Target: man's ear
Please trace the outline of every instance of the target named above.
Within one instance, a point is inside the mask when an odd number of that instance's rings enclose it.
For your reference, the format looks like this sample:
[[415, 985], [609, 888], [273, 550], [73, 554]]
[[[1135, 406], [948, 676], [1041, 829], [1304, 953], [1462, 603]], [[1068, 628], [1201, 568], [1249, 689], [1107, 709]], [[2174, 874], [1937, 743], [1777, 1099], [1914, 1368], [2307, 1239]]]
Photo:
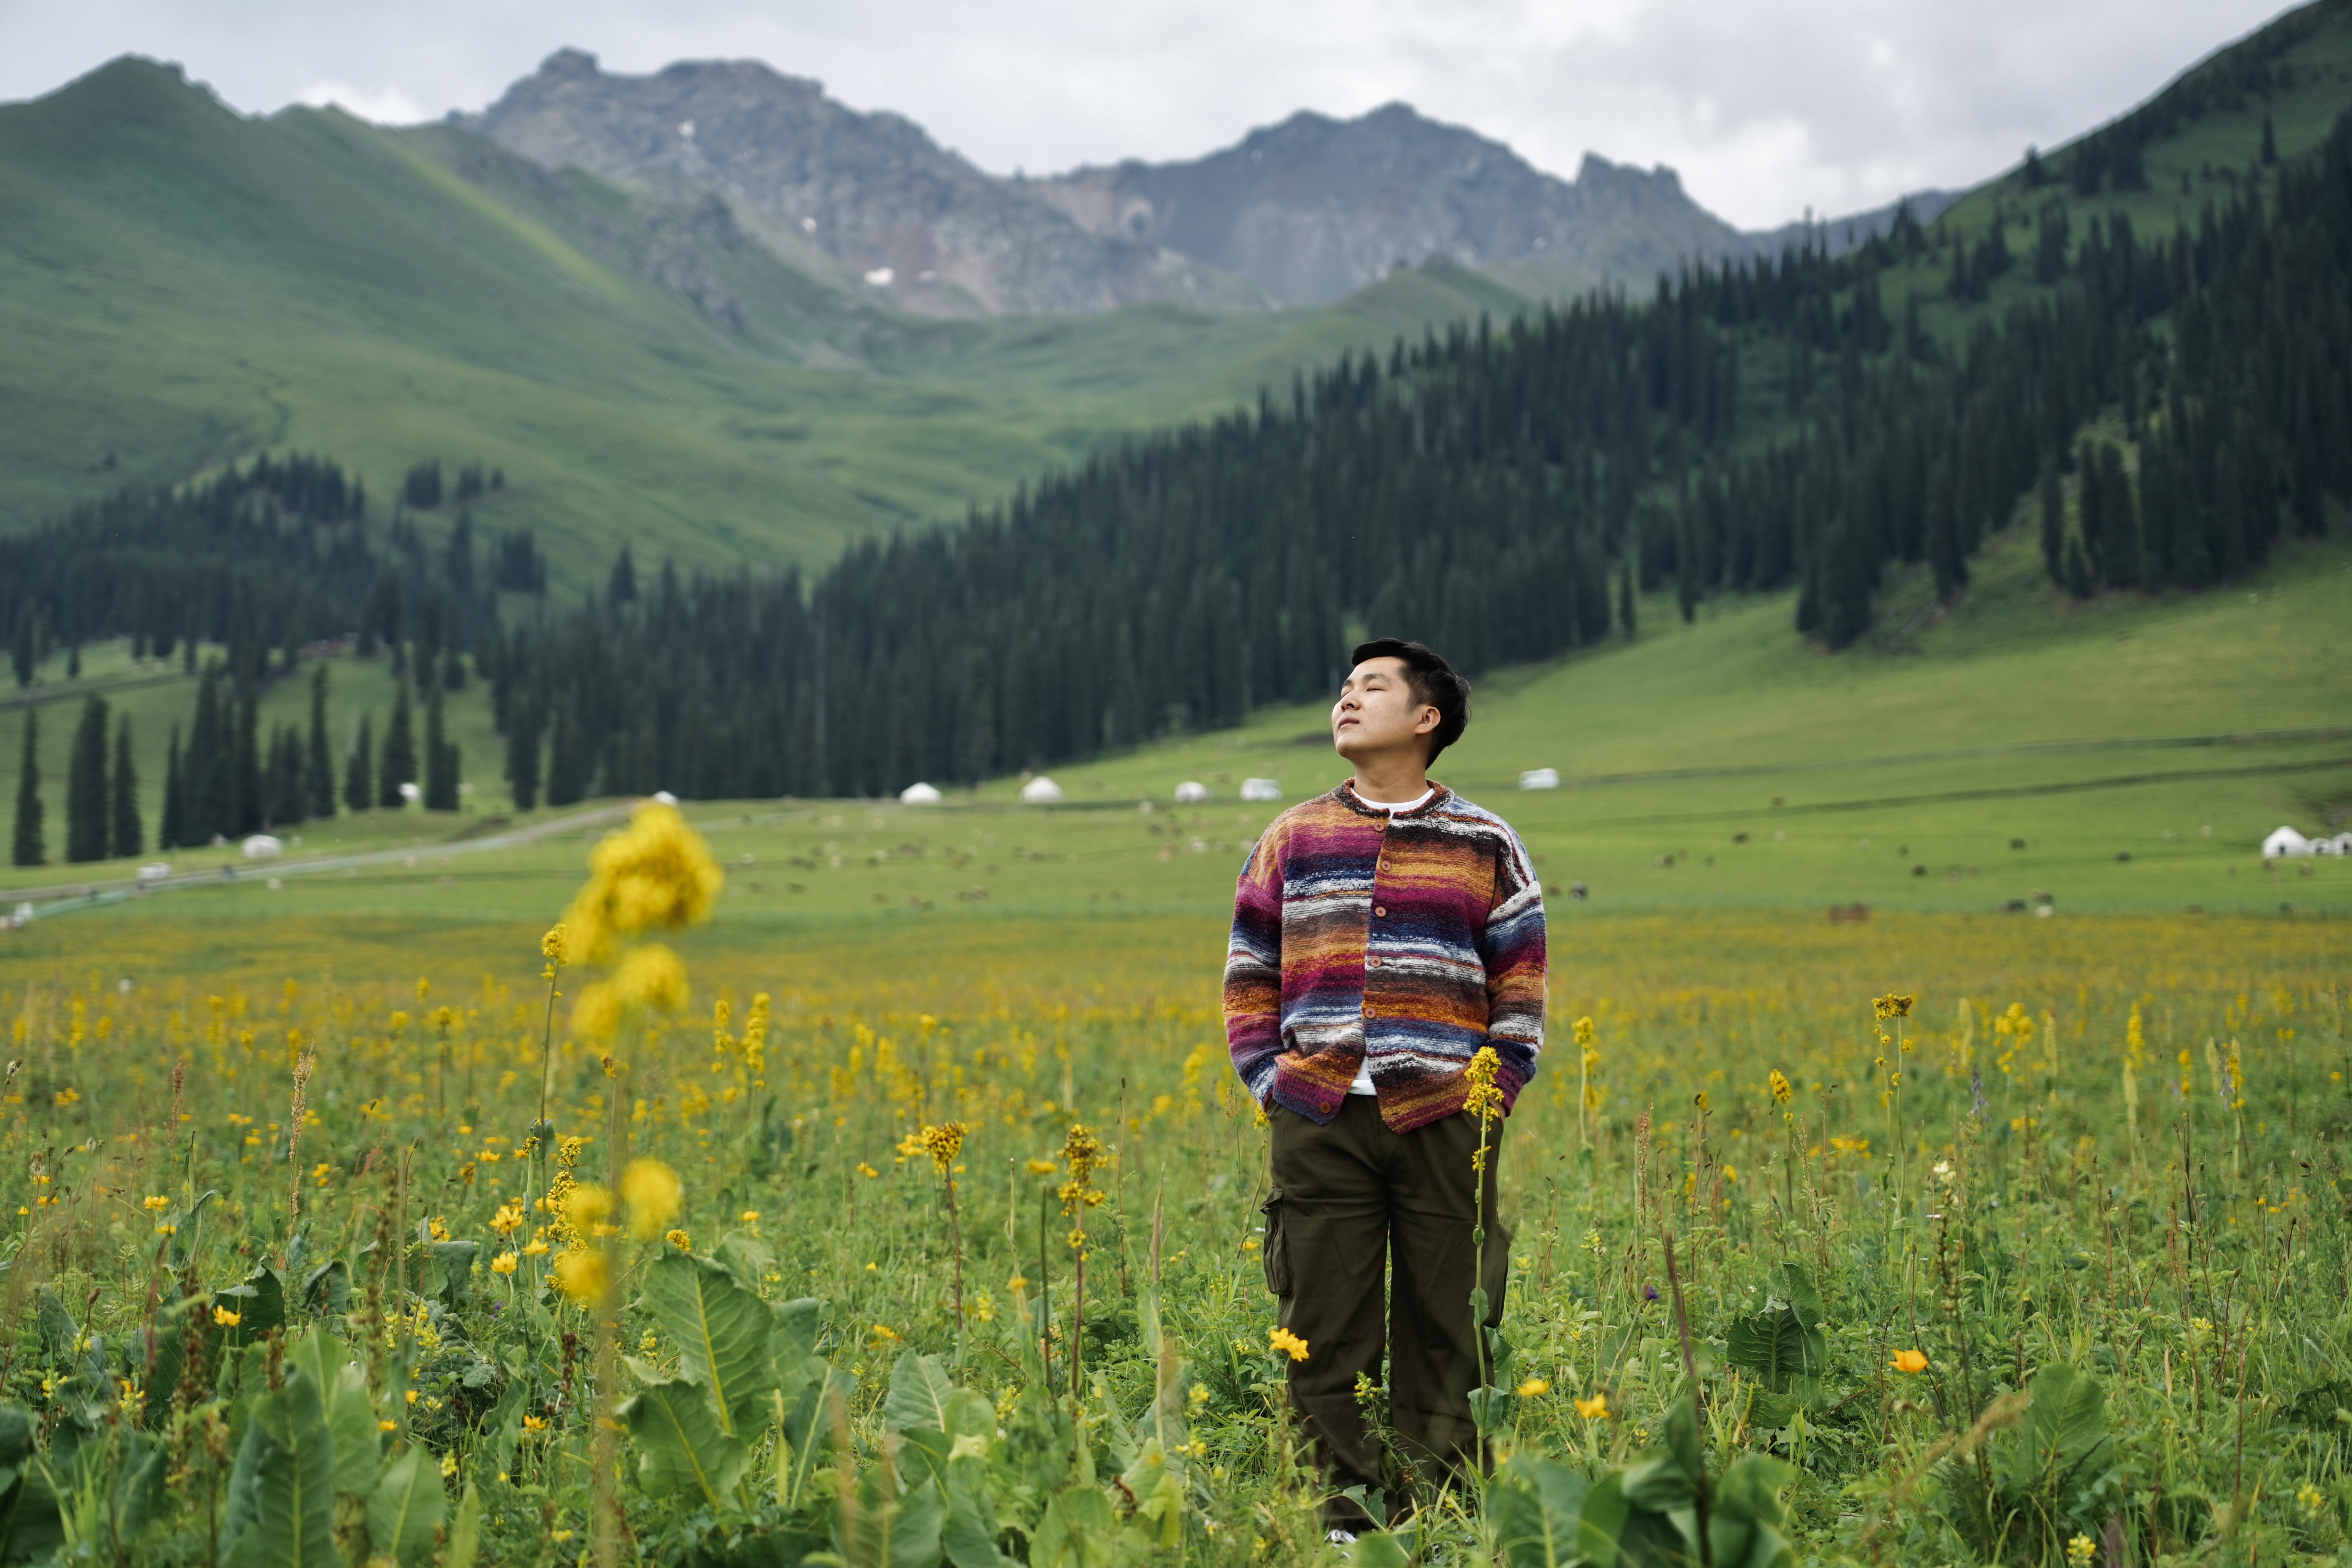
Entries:
[[1433, 705], [1423, 704], [1415, 722], [1413, 733], [1417, 735], [1431, 735], [1443, 722], [1444, 716], [1442, 710]]

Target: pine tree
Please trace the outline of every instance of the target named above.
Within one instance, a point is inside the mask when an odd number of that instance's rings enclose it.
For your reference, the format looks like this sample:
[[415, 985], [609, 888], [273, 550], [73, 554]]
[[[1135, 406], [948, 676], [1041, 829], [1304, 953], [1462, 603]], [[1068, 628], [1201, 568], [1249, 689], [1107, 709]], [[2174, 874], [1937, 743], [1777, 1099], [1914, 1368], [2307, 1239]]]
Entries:
[[110, 853], [117, 858], [141, 855], [144, 847], [143, 825], [138, 799], [138, 784], [131, 716], [126, 712], [120, 717], [110, 774]]
[[200, 677], [188, 740], [181, 759], [184, 807], [179, 845], [198, 847], [226, 835], [232, 824], [234, 784], [230, 773], [230, 749], [222, 715], [218, 663], [208, 662]]
[[1635, 639], [1638, 631], [1637, 601], [1633, 565], [1629, 560], [1622, 571], [1618, 601], [1618, 622], [1620, 630], [1628, 640]]
[[37, 867], [46, 864], [43, 805], [40, 794], [40, 776], [37, 757], [38, 733], [38, 707], [26, 707], [20, 759], [20, 779], [15, 811], [12, 864], [21, 867]]
[[520, 699], [513, 705], [508, 725], [506, 770], [515, 806], [520, 811], [530, 811], [537, 804], [541, 780], [540, 759], [540, 719], [535, 706]]
[[315, 667], [311, 679], [310, 711], [304, 763], [304, 783], [309, 816], [321, 819], [331, 818], [336, 813], [335, 778], [328, 731], [328, 694], [329, 667], [323, 660]]
[[446, 740], [444, 706], [444, 689], [437, 681], [429, 688], [425, 707], [424, 804], [427, 810], [452, 811], [458, 809], [458, 748]]
[[2270, 114], [2265, 113], [2261, 123], [2260, 161], [2264, 167], [2274, 166], [2279, 161], [2273, 123]]
[[2065, 501], [2056, 456], [2045, 456], [2039, 482], [2040, 545], [2048, 575], [2053, 584], [2063, 584], [2063, 554], [2065, 538]]
[[372, 753], [372, 720], [364, 714], [361, 720], [353, 747], [346, 762], [342, 796], [345, 808], [355, 813], [369, 810], [375, 803], [373, 784]]
[[264, 777], [258, 730], [258, 692], [250, 683], [240, 682], [241, 700], [232, 700], [235, 721], [234, 754], [232, 760], [235, 792], [235, 835], [240, 837], [261, 831], [268, 805]]
[[17, 686], [21, 689], [29, 687], [37, 665], [37, 637], [35, 604], [27, 598], [21, 605], [16, 618], [11, 646], [12, 663]]
[[86, 699], [69, 751], [66, 803], [67, 821], [66, 859], [70, 863], [86, 863], [107, 858], [110, 799], [107, 778], [108, 707], [104, 698], [94, 694]]
[[568, 704], [556, 710], [551, 742], [545, 801], [551, 807], [574, 805], [584, 797], [586, 787], [587, 758], [579, 730]]
[[2089, 570], [2080, 538], [2070, 535], [2064, 548], [2063, 566], [2064, 585], [2069, 594], [2078, 599], [2085, 599], [2091, 595], [2092, 586]]
[[2110, 586], [2132, 586], [2142, 579], [2142, 537], [2138, 509], [2134, 502], [2131, 482], [2119, 448], [2110, 445], [2103, 447], [2099, 458], [2105, 517], [2104, 579]]
[[396, 686], [394, 706], [378, 763], [377, 802], [382, 806], [397, 807], [405, 804], [401, 785], [416, 784], [418, 774], [411, 689], [404, 678]]
[[608, 582], [607, 601], [614, 608], [635, 601], [638, 595], [636, 579], [631, 551], [625, 544], [612, 570]]
[[169, 731], [163, 805], [157, 842], [159, 848], [168, 849], [179, 847], [188, 842], [185, 825], [185, 783], [178, 726], [175, 721]]

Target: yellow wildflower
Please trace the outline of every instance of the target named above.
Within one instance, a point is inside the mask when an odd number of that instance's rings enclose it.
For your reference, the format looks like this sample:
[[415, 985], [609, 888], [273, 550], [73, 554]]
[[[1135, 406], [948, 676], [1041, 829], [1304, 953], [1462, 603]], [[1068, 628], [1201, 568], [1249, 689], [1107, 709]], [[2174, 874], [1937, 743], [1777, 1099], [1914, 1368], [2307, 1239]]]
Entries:
[[1908, 1374], [1914, 1374], [1926, 1371], [1929, 1365], [1929, 1361], [1923, 1352], [1916, 1349], [1897, 1351], [1891, 1359], [1889, 1363], [1895, 1370]]
[[684, 1006], [689, 997], [685, 966], [673, 951], [661, 943], [648, 943], [631, 950], [621, 961], [612, 984], [624, 1004], [643, 1009], [675, 1011]]
[[553, 1279], [557, 1289], [574, 1301], [585, 1307], [602, 1303], [610, 1287], [610, 1265], [605, 1254], [600, 1250], [583, 1248], [565, 1252], [558, 1257], [553, 1268]]
[[518, 1255], [510, 1250], [499, 1254], [493, 1258], [490, 1266], [493, 1272], [504, 1276], [511, 1276], [516, 1272], [518, 1266]]
[[233, 1328], [238, 1325], [241, 1321], [241, 1312], [215, 1306], [212, 1311], [213, 1320], [216, 1326], [226, 1328]]
[[628, 1206], [632, 1234], [638, 1241], [650, 1241], [661, 1234], [678, 1212], [682, 1202], [682, 1187], [677, 1173], [662, 1161], [642, 1157], [629, 1163], [620, 1179], [621, 1194]]
[[1522, 1398], [1535, 1398], [1549, 1393], [1549, 1381], [1538, 1377], [1532, 1377], [1524, 1381], [1516, 1391]]
[[724, 884], [724, 875], [703, 841], [674, 806], [649, 802], [635, 812], [628, 828], [602, 841], [591, 856], [591, 877], [565, 913], [563, 923], [581, 958], [597, 962], [616, 938], [653, 929], [678, 930], [705, 921]]
[[1790, 1079], [1777, 1068], [1769, 1073], [1769, 1085], [1772, 1098], [1779, 1103], [1785, 1105], [1790, 1102], [1792, 1093], [1792, 1086]]
[[1606, 1393], [1597, 1393], [1590, 1397], [1577, 1397], [1574, 1402], [1578, 1415], [1588, 1420], [1607, 1419], [1611, 1415]]
[[1276, 1327], [1269, 1331], [1270, 1348], [1277, 1352], [1286, 1353], [1295, 1362], [1303, 1362], [1309, 1358], [1309, 1350], [1307, 1342], [1285, 1328]]
[[665, 1239], [681, 1254], [691, 1253], [691, 1242], [689, 1233], [682, 1228], [673, 1228], [667, 1232]]

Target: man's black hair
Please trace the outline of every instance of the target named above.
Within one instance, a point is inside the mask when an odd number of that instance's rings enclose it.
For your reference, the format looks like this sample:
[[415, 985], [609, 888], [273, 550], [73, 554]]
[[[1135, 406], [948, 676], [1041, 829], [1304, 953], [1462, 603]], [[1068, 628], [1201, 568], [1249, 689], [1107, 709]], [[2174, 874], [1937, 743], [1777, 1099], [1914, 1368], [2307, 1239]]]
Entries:
[[1442, 716], [1432, 736], [1431, 763], [1463, 734], [1470, 716], [1470, 683], [1440, 654], [1420, 642], [1384, 637], [1358, 645], [1351, 654], [1351, 668], [1372, 658], [1396, 658], [1405, 665], [1407, 685], [1416, 702], [1436, 707]]

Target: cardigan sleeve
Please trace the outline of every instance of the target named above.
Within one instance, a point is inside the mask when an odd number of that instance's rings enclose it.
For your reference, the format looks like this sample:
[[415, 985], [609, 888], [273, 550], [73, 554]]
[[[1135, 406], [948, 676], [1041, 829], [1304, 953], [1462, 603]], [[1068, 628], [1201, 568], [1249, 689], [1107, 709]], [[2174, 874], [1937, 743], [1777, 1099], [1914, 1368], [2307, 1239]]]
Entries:
[[1281, 1047], [1281, 952], [1283, 874], [1281, 844], [1277, 832], [1270, 829], [1256, 844], [1238, 880], [1223, 981], [1223, 1005], [1232, 1062], [1244, 1085], [1261, 1103], [1271, 1089]]
[[1496, 867], [1494, 900], [1477, 944], [1486, 973], [1489, 1005], [1488, 1038], [1502, 1060], [1496, 1081], [1506, 1089], [1507, 1105], [1515, 1102], [1518, 1090], [1533, 1077], [1543, 1043], [1547, 991], [1547, 944], [1541, 883], [1523, 846], [1507, 828]]

